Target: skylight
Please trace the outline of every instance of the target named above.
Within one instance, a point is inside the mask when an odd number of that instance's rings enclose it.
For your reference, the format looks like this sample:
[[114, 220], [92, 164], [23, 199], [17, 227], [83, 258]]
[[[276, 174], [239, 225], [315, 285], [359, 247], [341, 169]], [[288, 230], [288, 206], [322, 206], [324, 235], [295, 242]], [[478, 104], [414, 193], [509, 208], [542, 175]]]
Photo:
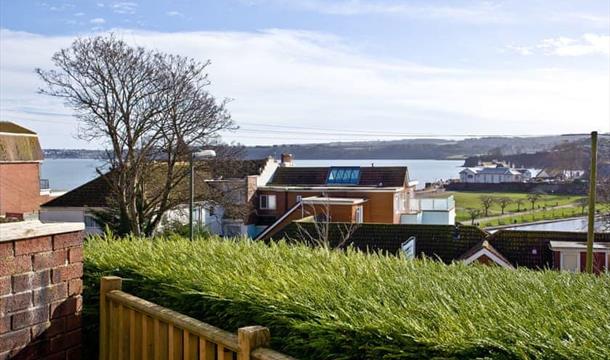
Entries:
[[355, 185], [359, 183], [360, 167], [338, 167], [336, 168], [331, 168], [327, 180], [327, 184], [351, 184]]

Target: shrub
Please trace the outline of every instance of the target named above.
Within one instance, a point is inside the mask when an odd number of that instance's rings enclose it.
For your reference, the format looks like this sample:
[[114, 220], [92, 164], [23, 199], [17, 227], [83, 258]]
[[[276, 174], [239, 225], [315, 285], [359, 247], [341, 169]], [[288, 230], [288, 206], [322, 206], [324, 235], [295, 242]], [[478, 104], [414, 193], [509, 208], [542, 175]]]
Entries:
[[94, 323], [99, 277], [109, 273], [124, 277], [126, 291], [231, 331], [241, 326], [257, 324], [270, 327], [273, 348], [303, 359], [411, 359], [415, 358], [602, 359], [610, 352], [610, 275], [601, 276], [520, 269], [515, 271], [483, 266], [446, 265], [430, 260], [412, 260], [379, 254], [367, 254], [350, 249], [345, 251], [316, 249], [281, 242], [269, 245], [244, 239], [228, 240], [200, 238], [192, 242], [178, 237], [167, 239], [89, 239], [85, 245], [85, 268], [88, 335], [95, 340]]

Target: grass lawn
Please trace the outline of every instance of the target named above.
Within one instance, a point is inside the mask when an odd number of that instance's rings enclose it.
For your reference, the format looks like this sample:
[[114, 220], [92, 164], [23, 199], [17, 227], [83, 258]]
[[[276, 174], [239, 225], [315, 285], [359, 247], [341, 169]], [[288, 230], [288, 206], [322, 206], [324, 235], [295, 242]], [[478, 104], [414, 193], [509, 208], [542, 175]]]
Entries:
[[[497, 199], [504, 197], [508, 197], [514, 201], [505, 208], [505, 214], [513, 213], [519, 217], [527, 216], [531, 217], [531, 204], [527, 199], [527, 193], [509, 193], [461, 192], [449, 192], [454, 195], [456, 206], [456, 221], [467, 221], [471, 219], [466, 210], [468, 208], [476, 208], [483, 211], [482, 205], [480, 200], [482, 196], [490, 196]], [[567, 206], [576, 208], [577, 215], [573, 213], [572, 209], [565, 209], [563, 217], [561, 214], [561, 209], [555, 209], [556, 218], [575, 216], [580, 215], [580, 209], [577, 201], [583, 196], [563, 195], [542, 195], [541, 199], [536, 203], [536, 213], [540, 212], [538, 220], [542, 220], [543, 212], [548, 216], [552, 213], [550, 208], [561, 206]], [[501, 215], [501, 207], [495, 202], [489, 210], [488, 216], [497, 216]], [[521, 212], [517, 212], [518, 205], [514, 202], [519, 199], [523, 200], [523, 204], [520, 207]]]

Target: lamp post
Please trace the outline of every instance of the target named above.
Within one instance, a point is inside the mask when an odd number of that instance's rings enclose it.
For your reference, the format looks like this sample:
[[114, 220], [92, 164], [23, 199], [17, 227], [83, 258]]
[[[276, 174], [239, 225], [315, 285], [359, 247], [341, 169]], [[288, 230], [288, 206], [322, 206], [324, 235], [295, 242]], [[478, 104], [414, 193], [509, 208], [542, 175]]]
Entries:
[[207, 158], [212, 158], [216, 156], [215, 150], [203, 150], [196, 152], [191, 152], [190, 155], [189, 168], [190, 166], [189, 187], [190, 191], [189, 192], [189, 238], [192, 242], [194, 233], [193, 215], [194, 209], [194, 161]]

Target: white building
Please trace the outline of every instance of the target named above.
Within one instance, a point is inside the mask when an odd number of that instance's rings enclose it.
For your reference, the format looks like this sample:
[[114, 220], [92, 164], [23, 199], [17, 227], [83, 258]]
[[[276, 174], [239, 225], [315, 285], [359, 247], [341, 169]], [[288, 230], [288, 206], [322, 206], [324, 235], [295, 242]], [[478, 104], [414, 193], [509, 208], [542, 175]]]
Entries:
[[469, 167], [460, 171], [460, 181], [466, 183], [497, 183], [520, 182], [524, 182], [532, 178], [531, 172], [526, 169], [517, 169], [505, 167]]

